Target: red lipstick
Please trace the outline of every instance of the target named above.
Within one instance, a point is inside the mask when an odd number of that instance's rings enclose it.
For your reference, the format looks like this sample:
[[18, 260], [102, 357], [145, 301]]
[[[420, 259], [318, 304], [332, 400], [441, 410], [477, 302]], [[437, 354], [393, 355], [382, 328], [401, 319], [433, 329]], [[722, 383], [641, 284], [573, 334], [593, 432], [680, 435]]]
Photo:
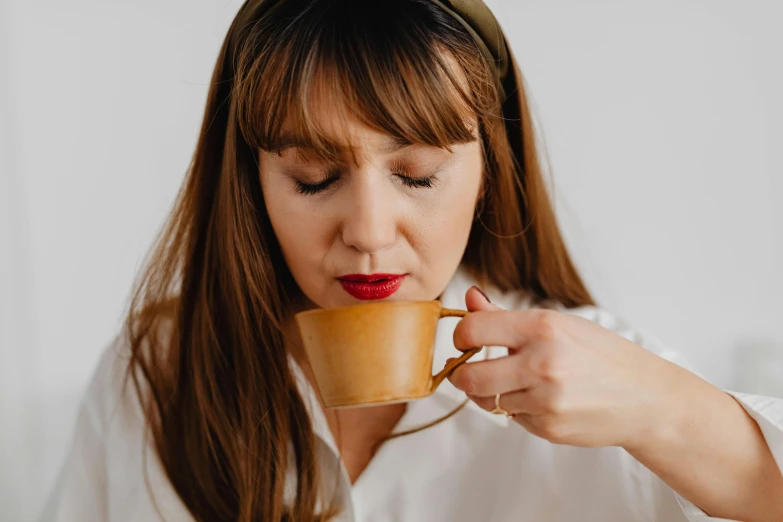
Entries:
[[338, 278], [345, 291], [355, 298], [362, 300], [374, 300], [387, 298], [395, 293], [402, 284], [405, 274], [348, 274]]

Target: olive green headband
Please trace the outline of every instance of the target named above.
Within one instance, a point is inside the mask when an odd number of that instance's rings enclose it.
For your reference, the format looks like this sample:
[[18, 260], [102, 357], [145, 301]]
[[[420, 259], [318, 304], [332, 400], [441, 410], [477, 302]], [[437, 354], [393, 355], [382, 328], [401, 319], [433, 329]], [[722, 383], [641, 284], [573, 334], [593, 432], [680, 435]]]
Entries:
[[510, 92], [506, 87], [509, 82], [510, 59], [506, 41], [503, 33], [497, 21], [491, 11], [482, 0], [430, 0], [449, 14], [464, 27], [473, 39], [493, 71], [501, 100], [504, 101]]
[[[513, 83], [513, 73], [510, 73], [510, 58], [505, 37], [497, 21], [491, 11], [482, 0], [431, 0], [431, 2], [450, 15], [464, 27], [473, 39], [493, 71], [501, 100], [504, 101], [511, 92]], [[247, 0], [241, 8], [234, 22], [234, 27], [241, 28], [246, 27], [261, 16], [266, 8], [273, 4], [274, 0]]]

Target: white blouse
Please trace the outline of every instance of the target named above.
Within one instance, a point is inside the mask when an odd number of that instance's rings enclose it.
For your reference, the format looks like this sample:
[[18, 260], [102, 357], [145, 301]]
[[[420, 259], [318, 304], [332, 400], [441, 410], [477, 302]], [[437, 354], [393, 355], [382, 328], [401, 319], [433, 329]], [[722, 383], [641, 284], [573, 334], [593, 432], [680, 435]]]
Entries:
[[[309, 409], [317, 439], [317, 455], [334, 495], [343, 509], [337, 519], [341, 522], [377, 522], [488, 521], [673, 522], [722, 520], [710, 517], [675, 492], [620, 447], [589, 449], [550, 444], [502, 416], [489, 414], [471, 403], [450, 419], [424, 431], [394, 439], [383, 445], [353, 486], [349, 480], [314, 392], [297, 367], [292, 365], [302, 394]], [[133, 392], [121, 395], [128, 351], [115, 343], [105, 352], [81, 406], [73, 444], [41, 520], [45, 522], [145, 522], [163, 520], [173, 522], [193, 520], [166, 477], [146, 432], [142, 414]], [[759, 425], [779, 466], [783, 470], [783, 399], [732, 393]], [[465, 397], [446, 380], [432, 396], [409, 403], [397, 431], [420, 426], [453, 410]], [[682, 366], [682, 358], [649, 335], [633, 329], [605, 311], [591, 306], [562, 311], [585, 317]], [[457, 320], [443, 319], [438, 328], [434, 367], [440, 369], [455, 352], [451, 338]], [[460, 269], [441, 298], [445, 307], [464, 308], [465, 291], [475, 282]], [[502, 294], [488, 290], [492, 302], [506, 309], [528, 309], [530, 302], [516, 294]], [[491, 357], [503, 355], [505, 348], [489, 347]], [[288, 494], [293, 493], [295, 477], [289, 469]]]

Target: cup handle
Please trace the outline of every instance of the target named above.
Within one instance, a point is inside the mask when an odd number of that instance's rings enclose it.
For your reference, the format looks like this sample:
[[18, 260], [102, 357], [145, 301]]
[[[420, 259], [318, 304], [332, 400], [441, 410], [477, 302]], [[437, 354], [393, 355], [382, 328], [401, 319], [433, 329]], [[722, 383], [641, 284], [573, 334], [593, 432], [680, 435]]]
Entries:
[[[432, 377], [430, 392], [434, 392], [444, 379], [448, 377], [457, 367], [464, 363], [474, 355], [480, 351], [482, 347], [468, 349], [459, 357], [447, 364], [442, 370]], [[440, 318], [449, 317], [463, 317], [469, 312], [462, 310], [443, 308], [440, 313]]]

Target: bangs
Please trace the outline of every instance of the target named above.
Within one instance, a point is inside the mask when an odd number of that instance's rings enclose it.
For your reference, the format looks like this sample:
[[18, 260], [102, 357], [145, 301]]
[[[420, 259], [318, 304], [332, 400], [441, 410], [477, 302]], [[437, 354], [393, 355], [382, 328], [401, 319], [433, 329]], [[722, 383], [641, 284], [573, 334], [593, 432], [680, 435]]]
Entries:
[[[447, 148], [454, 144], [475, 141], [479, 115], [486, 110], [479, 103], [465, 70], [466, 56], [475, 59], [478, 51], [469, 35], [448, 16], [431, 4], [396, 0], [308, 2], [290, 0], [281, 2], [251, 27], [238, 55], [236, 86], [238, 124], [247, 143], [256, 150], [274, 152], [291, 145], [305, 146], [325, 161], [338, 161], [341, 150], [354, 148], [347, 138], [349, 122], [358, 122], [403, 144], [419, 144]], [[487, 76], [478, 83], [492, 85], [488, 69], [478, 57], [480, 70]]]

